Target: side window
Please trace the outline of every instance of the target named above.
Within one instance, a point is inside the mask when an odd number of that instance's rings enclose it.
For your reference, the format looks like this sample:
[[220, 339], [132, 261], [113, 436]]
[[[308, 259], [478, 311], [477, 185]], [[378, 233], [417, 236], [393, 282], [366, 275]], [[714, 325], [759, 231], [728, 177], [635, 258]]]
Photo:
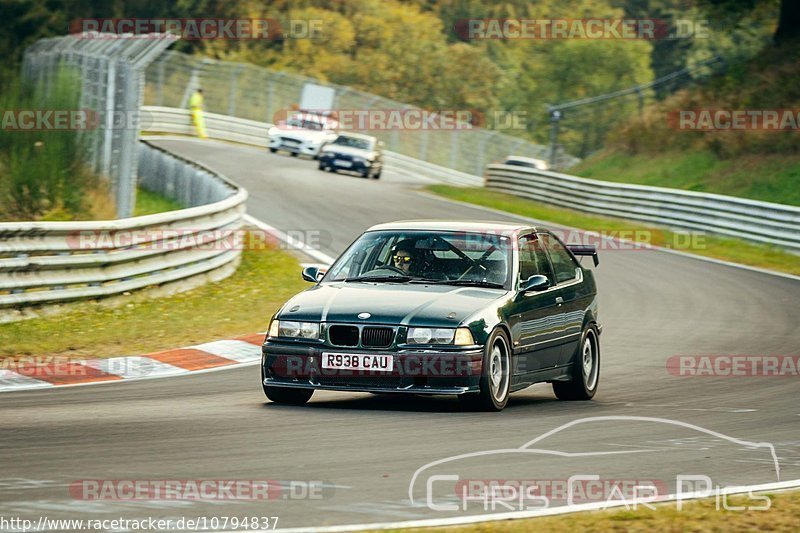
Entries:
[[520, 280], [524, 281], [535, 275], [545, 275], [551, 282], [555, 279], [549, 264], [539, 236], [535, 234], [530, 234], [524, 236], [519, 239], [520, 270]]
[[556, 279], [558, 283], [569, 281], [577, 277], [576, 270], [579, 266], [566, 249], [563, 244], [550, 234], [540, 234], [545, 243], [551, 262], [555, 271]]

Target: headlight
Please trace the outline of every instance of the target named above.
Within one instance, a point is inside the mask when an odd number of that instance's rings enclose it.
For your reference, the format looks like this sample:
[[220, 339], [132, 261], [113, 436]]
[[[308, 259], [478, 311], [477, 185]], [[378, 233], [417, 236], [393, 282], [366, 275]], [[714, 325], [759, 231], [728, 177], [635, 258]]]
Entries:
[[453, 344], [456, 329], [444, 328], [409, 328], [407, 338], [407, 342], [410, 344]]
[[320, 324], [316, 322], [303, 322], [278, 320], [274, 320], [270, 326], [269, 336], [311, 339], [319, 339]]
[[454, 344], [457, 345], [474, 345], [475, 343], [473, 336], [469, 328], [463, 327], [461, 328], [457, 328], [455, 333]]

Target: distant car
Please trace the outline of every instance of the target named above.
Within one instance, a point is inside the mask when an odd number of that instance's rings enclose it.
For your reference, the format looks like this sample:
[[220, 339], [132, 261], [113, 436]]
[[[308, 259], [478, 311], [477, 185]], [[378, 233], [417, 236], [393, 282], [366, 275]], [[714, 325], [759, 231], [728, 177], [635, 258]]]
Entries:
[[597, 291], [593, 272], [580, 264], [575, 255], [592, 256], [597, 266], [597, 252], [593, 246], [566, 246], [548, 230], [518, 224], [478, 222], [409, 221], [376, 225], [361, 235], [326, 272], [312, 265], [303, 269], [302, 277], [316, 285], [290, 299], [272, 318], [262, 349], [262, 385], [267, 398], [278, 403], [305, 403], [316, 389], [326, 390], [456, 395], [470, 408], [499, 411], [505, 407], [510, 393], [540, 382], [551, 382], [557, 398], [564, 400], [590, 400], [599, 388], [600, 354]]
[[354, 133], [342, 133], [334, 141], [323, 148], [319, 157], [318, 169], [336, 172], [340, 170], [355, 172], [366, 178], [380, 179], [383, 162], [383, 143], [371, 136]]
[[531, 168], [541, 170], [548, 170], [549, 166], [547, 162], [539, 159], [519, 156], [508, 156], [502, 164]]
[[268, 132], [268, 148], [271, 153], [275, 153], [279, 150], [287, 151], [293, 156], [300, 154], [309, 156], [316, 159], [323, 147], [337, 137], [338, 122], [331, 116], [317, 112], [305, 111], [300, 110], [292, 114], [284, 121], [270, 128]]

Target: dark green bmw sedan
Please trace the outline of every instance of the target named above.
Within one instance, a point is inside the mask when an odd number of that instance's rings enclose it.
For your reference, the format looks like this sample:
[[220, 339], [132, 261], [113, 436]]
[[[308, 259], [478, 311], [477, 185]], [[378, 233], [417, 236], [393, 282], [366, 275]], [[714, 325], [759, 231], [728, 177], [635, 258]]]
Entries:
[[434, 221], [405, 221], [374, 226], [361, 235], [326, 271], [313, 267], [304, 268], [302, 277], [315, 285], [289, 300], [272, 319], [262, 350], [262, 382], [265, 395], [274, 402], [305, 403], [316, 390], [455, 395], [469, 408], [496, 411], [505, 408], [510, 393], [540, 382], [551, 382], [556, 396], [563, 400], [591, 400], [599, 384], [600, 356], [597, 292], [593, 272], [581, 264], [576, 256], [590, 256], [597, 266], [597, 249], [586, 245], [567, 246], [545, 229], [506, 223]]

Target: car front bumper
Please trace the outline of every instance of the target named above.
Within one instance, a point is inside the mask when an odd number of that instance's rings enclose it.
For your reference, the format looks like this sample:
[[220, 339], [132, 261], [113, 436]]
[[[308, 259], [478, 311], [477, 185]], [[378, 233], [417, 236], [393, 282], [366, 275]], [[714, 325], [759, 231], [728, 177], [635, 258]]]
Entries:
[[[373, 163], [369, 161], [365, 162], [340, 159], [334, 156], [324, 154], [319, 157], [320, 164], [322, 164], [338, 170], [350, 171], [360, 173], [368, 171], [372, 168]], [[350, 163], [349, 167], [346, 163]]]
[[[262, 381], [264, 386], [359, 392], [383, 392], [437, 395], [455, 395], [478, 392], [483, 358], [483, 347], [474, 346], [463, 349], [443, 350], [370, 350], [320, 346], [298, 346], [266, 341], [262, 347]], [[323, 369], [321, 365], [322, 352], [374, 355], [392, 355], [394, 362], [392, 372], [377, 372]]]
[[284, 141], [280, 138], [273, 138], [269, 138], [268, 148], [285, 151], [292, 153], [296, 153], [301, 155], [316, 156], [319, 154], [322, 144], [318, 144], [305, 142], [293, 143]]

